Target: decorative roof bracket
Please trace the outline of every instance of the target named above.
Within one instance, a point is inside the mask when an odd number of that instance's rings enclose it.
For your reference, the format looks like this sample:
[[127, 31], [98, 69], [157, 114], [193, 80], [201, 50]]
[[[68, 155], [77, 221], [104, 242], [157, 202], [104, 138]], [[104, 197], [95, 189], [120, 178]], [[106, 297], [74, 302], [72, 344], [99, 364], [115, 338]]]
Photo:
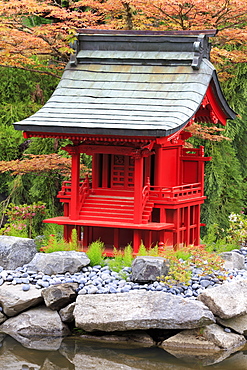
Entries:
[[206, 43], [204, 43], [205, 35], [201, 34], [200, 34], [197, 39], [198, 40], [193, 43], [193, 51], [194, 53], [192, 63], [191, 65], [193, 69], [198, 70], [199, 70], [201, 62], [202, 62], [202, 58], [206, 56], [205, 53], [204, 46], [206, 45], [202, 45]]

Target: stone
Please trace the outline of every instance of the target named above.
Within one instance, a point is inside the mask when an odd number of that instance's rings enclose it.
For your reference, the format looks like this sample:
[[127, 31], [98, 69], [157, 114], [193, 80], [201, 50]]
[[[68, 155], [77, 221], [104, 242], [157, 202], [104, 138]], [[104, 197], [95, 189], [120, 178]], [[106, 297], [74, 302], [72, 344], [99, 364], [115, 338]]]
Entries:
[[87, 341], [97, 342], [104, 343], [113, 343], [114, 345], [121, 344], [127, 344], [135, 346], [149, 348], [154, 346], [155, 344], [154, 340], [144, 331], [132, 331], [128, 332], [118, 332], [118, 334], [103, 334], [101, 335], [83, 334], [79, 337]]
[[75, 301], [67, 306], [59, 310], [59, 312], [58, 312], [61, 318], [62, 322], [66, 322], [70, 323], [70, 322], [74, 321], [74, 313]]
[[34, 286], [30, 286], [30, 288], [28, 292], [23, 291], [21, 285], [9, 285], [5, 282], [0, 288], [0, 305], [2, 306], [4, 314], [10, 317], [14, 316], [23, 311], [29, 308], [37, 305], [43, 302], [43, 299], [41, 295], [41, 290], [36, 289]]
[[233, 353], [236, 352], [244, 347], [246, 342], [245, 338], [241, 335], [230, 333], [225, 333], [223, 328], [215, 324], [211, 324], [203, 328], [189, 330], [185, 330], [163, 341], [160, 346], [162, 348], [176, 357], [191, 362], [199, 361], [201, 365], [206, 366], [222, 361]]
[[244, 256], [237, 252], [231, 251], [227, 252], [224, 252], [219, 255], [223, 258], [224, 262], [225, 260], [223, 267], [230, 270], [236, 269], [238, 270], [245, 269], [245, 260]]
[[5, 321], [7, 320], [6, 314], [5, 316], [1, 311], [0, 313], [0, 324], [1, 324]]
[[221, 286], [213, 287], [211, 289], [207, 289], [197, 297], [202, 302], [212, 311], [214, 315], [218, 316], [223, 319], [227, 319], [247, 313], [247, 298], [246, 300], [247, 292], [247, 280], [240, 281], [235, 281], [227, 283], [222, 284]]
[[91, 262], [87, 256], [84, 252], [68, 251], [58, 251], [60, 252], [46, 253], [37, 253], [27, 266], [26, 265], [27, 269], [33, 270], [36, 272], [42, 271], [45, 274], [50, 275], [63, 274], [67, 272], [72, 274], [77, 272], [81, 270], [85, 266], [86, 266]]
[[5, 321], [0, 327], [0, 332], [7, 334], [14, 338], [27, 348], [36, 348], [38, 344], [40, 350], [54, 349], [58, 349], [57, 345], [61, 344], [61, 340], [56, 339], [70, 334], [68, 327], [62, 322], [58, 313], [44, 306], [40, 306], [21, 313], [20, 314]]
[[58, 310], [64, 307], [70, 303], [75, 299], [77, 295], [76, 290], [78, 288], [78, 284], [76, 283], [65, 283], [57, 285], [53, 285], [47, 288], [43, 289], [41, 293], [44, 300], [46, 306], [51, 309], [54, 310]]
[[198, 353], [197, 354], [201, 353], [210, 352], [216, 352], [221, 350], [219, 346], [216, 345], [212, 342], [206, 339], [203, 335], [200, 329], [185, 330], [163, 341], [159, 346], [167, 351], [171, 350], [175, 350], [179, 352], [183, 352], [186, 353], [190, 351]]
[[4, 268], [4, 269], [13, 270], [30, 262], [34, 257], [37, 252], [36, 245], [33, 239], [26, 238], [22, 238], [11, 236], [0, 235], [0, 266]]
[[223, 328], [216, 324], [212, 324], [205, 327], [203, 331], [203, 337], [210, 341], [220, 348], [224, 350], [230, 350], [234, 348], [238, 348], [238, 349], [242, 347], [246, 344], [246, 340], [244, 336], [238, 334], [225, 332]]
[[132, 264], [132, 276], [131, 280], [135, 282], [149, 282], [156, 281], [159, 277], [167, 275], [169, 270], [169, 261], [162, 257], [144, 256], [137, 256], [134, 260]]
[[193, 300], [188, 300], [178, 296], [163, 292], [151, 291], [134, 290], [128, 293], [122, 293], [99, 295], [78, 295], [74, 311], [75, 322], [75, 326], [89, 332], [99, 330], [108, 332], [111, 331], [141, 330], [152, 329], [186, 329], [204, 326], [215, 322], [214, 316], [205, 305], [200, 302]]
[[228, 319], [225, 319], [217, 318], [217, 321], [218, 323], [226, 328], [229, 328], [242, 335], [247, 336], [247, 314], [239, 316]]

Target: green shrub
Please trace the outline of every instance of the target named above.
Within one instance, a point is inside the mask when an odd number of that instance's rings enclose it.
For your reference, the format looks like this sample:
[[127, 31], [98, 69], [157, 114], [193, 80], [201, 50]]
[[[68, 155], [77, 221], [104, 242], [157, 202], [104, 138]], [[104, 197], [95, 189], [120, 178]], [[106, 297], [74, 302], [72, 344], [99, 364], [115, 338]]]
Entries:
[[99, 240], [93, 242], [89, 245], [88, 250], [86, 253], [88, 257], [90, 260], [90, 266], [100, 265], [104, 265], [103, 252], [104, 254], [104, 243]]
[[[72, 230], [71, 241], [69, 242], [65, 241], [63, 237], [57, 237], [53, 234], [50, 235], [47, 243], [48, 244], [43, 247], [39, 247], [41, 252], [50, 253], [58, 251], [69, 251], [73, 250], [78, 251], [80, 250], [80, 247], [78, 243], [76, 228]], [[39, 242], [39, 240], [37, 244], [41, 243]]]

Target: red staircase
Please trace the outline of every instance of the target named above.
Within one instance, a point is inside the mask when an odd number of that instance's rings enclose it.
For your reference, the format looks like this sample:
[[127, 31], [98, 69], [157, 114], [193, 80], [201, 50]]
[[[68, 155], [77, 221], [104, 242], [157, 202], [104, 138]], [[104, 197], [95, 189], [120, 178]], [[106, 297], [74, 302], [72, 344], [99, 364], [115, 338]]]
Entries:
[[[134, 210], [134, 198], [135, 197], [102, 195], [90, 194], [86, 199], [80, 211], [79, 215], [80, 219], [87, 220], [103, 221], [116, 222], [130, 223], [133, 224]], [[143, 211], [142, 219], [142, 223], [148, 223], [149, 221], [153, 206], [153, 204], [151, 201], [147, 201]]]

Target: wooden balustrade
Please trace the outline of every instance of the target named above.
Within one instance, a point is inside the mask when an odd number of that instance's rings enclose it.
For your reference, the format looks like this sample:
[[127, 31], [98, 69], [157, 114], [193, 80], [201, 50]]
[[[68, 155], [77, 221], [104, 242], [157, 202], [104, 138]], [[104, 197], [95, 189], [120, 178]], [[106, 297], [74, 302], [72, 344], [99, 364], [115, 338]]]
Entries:
[[185, 199], [193, 198], [203, 196], [202, 186], [201, 183], [191, 183], [193, 184], [188, 184], [177, 186], [171, 187], [167, 187], [151, 186], [150, 193], [150, 199], [151, 199], [155, 201], [159, 200], [166, 201], [172, 200], [170, 201], [177, 201]]
[[147, 182], [145, 186], [143, 187], [142, 192], [142, 213], [144, 209], [148, 200], [149, 200], [150, 190], [150, 180], [148, 176], [147, 181]]

